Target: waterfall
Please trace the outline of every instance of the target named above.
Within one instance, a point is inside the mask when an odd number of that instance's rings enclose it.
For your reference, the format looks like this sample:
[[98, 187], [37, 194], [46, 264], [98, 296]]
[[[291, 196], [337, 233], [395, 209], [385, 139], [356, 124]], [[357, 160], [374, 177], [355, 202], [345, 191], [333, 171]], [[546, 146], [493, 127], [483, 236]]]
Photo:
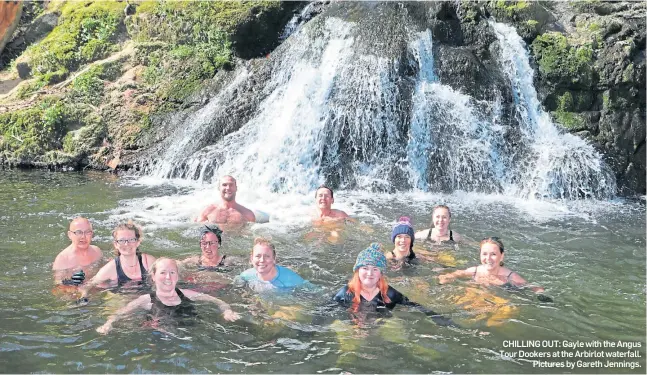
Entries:
[[499, 56], [500, 62], [511, 84], [517, 106], [517, 118], [523, 137], [522, 141], [528, 152], [523, 161], [519, 163], [515, 178], [519, 182], [509, 187], [509, 194], [519, 196], [564, 198], [571, 199], [581, 197], [608, 198], [614, 196], [616, 189], [615, 178], [610, 170], [603, 162], [600, 154], [584, 140], [567, 132], [561, 131], [552, 121], [549, 114], [542, 109], [533, 84], [534, 73], [529, 63], [529, 58], [525, 43], [513, 27], [501, 23], [491, 22], [500, 45], [501, 52]]
[[[489, 100], [478, 100], [438, 80], [435, 74], [431, 31], [405, 31], [404, 35], [364, 33], [358, 23], [345, 21], [334, 17], [317, 17], [294, 32], [298, 24], [289, 30], [290, 35], [266, 62], [271, 72], [261, 89], [262, 96], [251, 117], [234, 131], [213, 138], [214, 127], [204, 124], [226, 121], [239, 86], [253, 78], [245, 68], [202, 109], [190, 116], [155, 166], [154, 174], [163, 177], [181, 177], [211, 182], [214, 175], [232, 174], [241, 183], [259, 192], [307, 193], [323, 182], [347, 189], [389, 191], [414, 189], [449, 192], [458, 190], [537, 198], [609, 198], [615, 193], [615, 180], [595, 150], [583, 140], [560, 130], [542, 109], [532, 82], [533, 73], [524, 44], [513, 28], [497, 23], [490, 23], [499, 40], [499, 62], [514, 95], [514, 121], [504, 126], [502, 116], [503, 97], [495, 92]], [[375, 52], [386, 45], [396, 47], [386, 51], [406, 51], [392, 54]], [[521, 138], [509, 141], [511, 126]]]
[[[208, 132], [214, 130], [206, 125], [212, 123], [214, 118], [226, 116], [222, 109], [235, 93], [238, 88], [248, 77], [248, 71], [243, 67], [238, 70], [231, 83], [224, 88], [203, 107], [183, 122], [183, 126], [178, 129], [173, 136], [172, 141], [159, 160], [154, 164], [149, 173], [155, 176], [164, 178], [173, 177], [196, 177], [195, 170], [199, 162], [194, 159], [190, 159], [187, 166], [187, 156], [199, 150], [206, 145], [204, 140], [212, 137]], [[196, 176], [202, 176], [202, 172]]]

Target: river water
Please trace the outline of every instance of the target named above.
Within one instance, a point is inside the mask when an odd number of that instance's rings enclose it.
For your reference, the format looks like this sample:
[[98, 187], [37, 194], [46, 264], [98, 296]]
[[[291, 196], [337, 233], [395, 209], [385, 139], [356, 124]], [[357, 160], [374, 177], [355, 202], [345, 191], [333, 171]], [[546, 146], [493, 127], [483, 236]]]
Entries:
[[[277, 244], [278, 263], [290, 267], [320, 287], [316, 292], [300, 292], [292, 296], [260, 298], [234, 287], [214, 288], [210, 293], [230, 303], [244, 318], [232, 324], [223, 320], [213, 306], [199, 305], [199, 318], [187, 326], [150, 328], [141, 314], [116, 323], [113, 331], [105, 337], [94, 332], [107, 316], [136, 295], [96, 290], [87, 306], [77, 306], [67, 294], [54, 288], [50, 265], [58, 252], [69, 243], [65, 233], [70, 219], [81, 214], [94, 222], [95, 242], [107, 256], [111, 253], [110, 232], [116, 223], [132, 218], [144, 227], [143, 251], [158, 256], [182, 258], [199, 252], [196, 225], [189, 220], [217, 196], [214, 186], [178, 181], [163, 182], [138, 178], [121, 178], [101, 173], [33, 171], [0, 171], [0, 228], [3, 269], [1, 276], [0, 371], [18, 373], [36, 372], [63, 373], [127, 372], [196, 373], [223, 372], [280, 373], [427, 373], [436, 371], [460, 373], [550, 373], [569, 372], [645, 373], [645, 205], [635, 201], [536, 201], [500, 196], [457, 192], [451, 195], [426, 193], [376, 194], [352, 191], [336, 191], [334, 207], [343, 209], [359, 221], [342, 229], [338, 239], [312, 229], [307, 218], [314, 196], [278, 194], [239, 187], [238, 200], [249, 207], [270, 213], [271, 223], [254, 225], [238, 233], [225, 233], [222, 252], [247, 258], [254, 235], [264, 235]], [[430, 222], [430, 207], [443, 202], [453, 209], [452, 229], [469, 239], [458, 247], [433, 248], [436, 259], [410, 269], [388, 271], [390, 284], [417, 302], [453, 318], [460, 328], [440, 327], [420, 312], [399, 307], [387, 318], [368, 318], [360, 325], [353, 322], [346, 311], [328, 303], [332, 295], [350, 277], [356, 254], [375, 240], [389, 246], [390, 226], [401, 215], [410, 215], [418, 231]], [[531, 292], [479, 288], [465, 281], [440, 286], [434, 278], [440, 265], [466, 267], [477, 263], [477, 240], [490, 235], [502, 237], [506, 246], [506, 265], [533, 283], [542, 285], [555, 303], [540, 303]], [[620, 358], [614, 361], [636, 362], [639, 368], [576, 368], [572, 370], [540, 367], [529, 358], [519, 357], [533, 351], [551, 353], [561, 347], [547, 347], [555, 339], [562, 348], [572, 342], [618, 341], [639, 345], [636, 358]], [[509, 348], [538, 341], [540, 348]], [[248, 265], [244, 264], [222, 278], [231, 278]], [[515, 352], [516, 357], [500, 355]]]

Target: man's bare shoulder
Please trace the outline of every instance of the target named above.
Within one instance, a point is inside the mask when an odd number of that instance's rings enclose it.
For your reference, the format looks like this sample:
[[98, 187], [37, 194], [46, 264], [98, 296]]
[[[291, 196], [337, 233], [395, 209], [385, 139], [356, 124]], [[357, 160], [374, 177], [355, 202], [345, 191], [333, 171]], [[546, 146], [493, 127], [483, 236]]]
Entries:
[[67, 266], [71, 260], [71, 256], [73, 253], [72, 244], [61, 251], [56, 257], [52, 266], [53, 271], [54, 270], [64, 270], [71, 267]]
[[99, 257], [103, 256], [103, 252], [102, 251], [98, 246], [94, 245], [90, 245], [89, 248], [90, 249], [92, 250], [93, 254], [97, 254]]
[[256, 218], [255, 219], [255, 214], [249, 209], [237, 203], [237, 209], [246, 220], [250, 222], [255, 222]]
[[336, 209], [332, 209], [331, 211], [331, 215], [330, 216], [334, 218], [348, 218], [349, 216], [348, 214], [341, 210]]

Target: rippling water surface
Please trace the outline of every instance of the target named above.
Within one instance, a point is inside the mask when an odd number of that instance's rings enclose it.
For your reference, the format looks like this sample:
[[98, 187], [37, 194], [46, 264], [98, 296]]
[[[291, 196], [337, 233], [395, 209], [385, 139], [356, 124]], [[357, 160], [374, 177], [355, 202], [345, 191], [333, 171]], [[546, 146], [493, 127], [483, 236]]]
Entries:
[[[222, 252], [247, 258], [254, 235], [270, 236], [277, 245], [279, 264], [287, 265], [322, 288], [318, 292], [266, 298], [210, 280], [187, 285], [202, 288], [232, 304], [244, 317], [236, 323], [225, 322], [213, 306], [199, 305], [199, 318], [183, 325], [151, 328], [139, 314], [119, 322], [107, 337], [94, 332], [112, 312], [137, 295], [97, 291], [87, 306], [77, 307], [69, 293], [53, 287], [51, 267], [55, 255], [69, 243], [65, 233], [70, 219], [78, 215], [89, 217], [95, 225], [95, 242], [107, 255], [111, 253], [110, 232], [116, 223], [131, 218], [144, 226], [143, 251], [158, 256], [185, 257], [199, 252], [196, 225], [189, 220], [216, 195], [214, 187], [186, 183], [123, 179], [100, 173], [53, 173], [42, 171], [0, 171], [0, 226], [2, 259], [0, 314], [0, 365], [4, 372], [50, 372], [54, 373], [135, 372], [190, 373], [229, 372], [335, 373], [348, 372], [426, 373], [434, 371], [461, 373], [544, 373], [564, 370], [535, 367], [530, 359], [506, 358], [499, 354], [507, 340], [611, 341], [638, 342], [640, 358], [624, 358], [639, 363], [640, 368], [577, 369], [573, 372], [645, 372], [645, 206], [633, 201], [546, 202], [521, 200], [493, 195], [406, 193], [390, 195], [359, 192], [335, 192], [336, 205], [359, 220], [342, 230], [340, 239], [312, 229], [306, 216], [313, 203], [312, 196], [282, 195], [239, 189], [238, 200], [249, 207], [270, 212], [272, 222], [254, 225], [237, 234], [225, 234]], [[360, 326], [353, 322], [347, 312], [329, 303], [330, 297], [349, 277], [357, 253], [375, 240], [389, 246], [390, 226], [400, 215], [410, 215], [418, 231], [429, 224], [431, 206], [446, 202], [453, 210], [452, 228], [469, 238], [461, 247], [434, 248], [435, 261], [409, 269], [388, 271], [391, 284], [415, 301], [453, 318], [460, 328], [439, 327], [418, 311], [399, 308], [389, 317], [368, 317]], [[529, 292], [479, 288], [466, 282], [440, 286], [434, 278], [440, 265], [466, 267], [477, 263], [477, 240], [490, 234], [502, 237], [506, 245], [506, 264], [529, 281], [542, 285], [556, 302], [543, 305]], [[231, 272], [217, 275], [228, 280], [248, 265], [242, 265]], [[205, 277], [189, 271], [189, 281]]]

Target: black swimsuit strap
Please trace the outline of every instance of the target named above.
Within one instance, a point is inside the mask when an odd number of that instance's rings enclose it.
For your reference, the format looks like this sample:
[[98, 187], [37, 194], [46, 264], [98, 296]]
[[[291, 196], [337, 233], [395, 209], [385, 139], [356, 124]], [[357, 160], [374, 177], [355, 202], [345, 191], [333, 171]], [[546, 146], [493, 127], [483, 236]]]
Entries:
[[450, 230], [449, 235], [449, 241], [454, 241], [453, 237], [453, 233], [452, 230]]
[[142, 258], [142, 254], [138, 252], [137, 257], [139, 262], [140, 268], [141, 278], [142, 282], [145, 282], [146, 278], [146, 275], [148, 272], [145, 268], [143, 264]]
[[125, 274], [121, 265], [120, 256], [114, 257], [117, 276], [117, 280], [119, 284], [127, 282], [132, 280]]
[[[115, 263], [118, 283], [124, 283], [133, 280], [127, 276], [123, 270], [121, 265], [120, 256], [114, 257]], [[146, 279], [147, 270], [145, 268], [143, 264], [142, 257], [142, 253], [137, 253], [137, 258], [139, 263], [142, 283], [144, 283]]]
[[199, 259], [198, 263], [198, 267], [202, 267], [206, 269], [219, 267], [224, 266], [225, 266], [224, 262], [226, 258], [227, 255], [223, 255], [220, 262], [217, 265], [213, 266], [205, 266], [202, 264], [201, 257]]

